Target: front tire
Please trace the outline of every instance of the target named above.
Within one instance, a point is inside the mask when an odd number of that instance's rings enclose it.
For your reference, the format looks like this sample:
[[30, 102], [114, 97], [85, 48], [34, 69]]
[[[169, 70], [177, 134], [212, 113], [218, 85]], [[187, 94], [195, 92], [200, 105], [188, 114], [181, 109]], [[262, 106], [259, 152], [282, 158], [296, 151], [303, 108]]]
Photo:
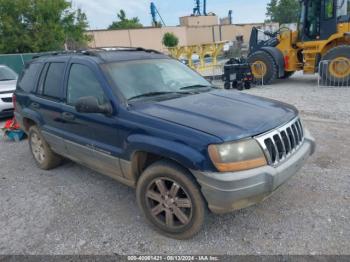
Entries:
[[49, 170], [54, 168], [60, 165], [62, 161], [62, 157], [61, 157], [53, 152], [47, 143], [37, 127], [38, 126], [31, 126], [29, 130], [29, 144], [31, 152], [36, 163], [38, 167], [44, 170]]
[[153, 164], [145, 170], [138, 181], [136, 193], [139, 206], [147, 220], [154, 226], [157, 231], [166, 236], [177, 239], [187, 239], [192, 237], [200, 231], [204, 221], [206, 210], [206, 206], [203, 198], [198, 186], [192, 176], [186, 170], [174, 163], [169, 161], [160, 161]]
[[255, 80], [257, 84], [264, 85], [268, 85], [270, 84], [277, 79], [278, 69], [275, 61], [273, 57], [266, 52], [262, 51], [258, 51], [249, 56], [248, 61], [251, 67], [251, 70]]

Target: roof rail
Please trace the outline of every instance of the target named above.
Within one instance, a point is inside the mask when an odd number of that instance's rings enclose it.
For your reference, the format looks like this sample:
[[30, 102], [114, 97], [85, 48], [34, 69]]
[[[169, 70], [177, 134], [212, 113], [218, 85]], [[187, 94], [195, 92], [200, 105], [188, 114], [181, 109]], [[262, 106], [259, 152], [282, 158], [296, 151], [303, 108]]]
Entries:
[[97, 52], [105, 52], [122, 51], [141, 51], [151, 53], [162, 54], [162, 53], [156, 50], [143, 48], [141, 47], [136, 47], [118, 46], [113, 46], [111, 47], [104, 47], [94, 48], [86, 50], [86, 52], [96, 55], [99, 53]]
[[147, 49], [140, 47], [131, 47], [119, 46], [116, 46], [112, 47], [104, 47], [87, 49], [77, 50], [70, 50], [56, 51], [41, 53], [39, 53], [33, 56], [33, 60], [34, 59], [46, 56], [50, 56], [67, 55], [71, 54], [84, 55], [99, 56], [99, 52], [103, 52], [124, 51], [141, 51], [151, 53], [162, 54], [162, 53], [156, 50], [151, 49]]
[[46, 56], [53, 56], [69, 54], [75, 54], [79, 53], [79, 52], [75, 50], [69, 50], [71, 51], [64, 50], [66, 51], [55, 51], [40, 53], [35, 54], [33, 57], [33, 59], [34, 59]]

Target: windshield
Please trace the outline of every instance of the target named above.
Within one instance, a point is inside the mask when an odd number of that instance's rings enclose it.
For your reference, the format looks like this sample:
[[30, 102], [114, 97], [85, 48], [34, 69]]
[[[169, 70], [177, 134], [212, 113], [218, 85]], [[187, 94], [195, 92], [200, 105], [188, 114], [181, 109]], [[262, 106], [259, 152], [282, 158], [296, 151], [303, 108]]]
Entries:
[[14, 71], [7, 67], [0, 67], [0, 81], [6, 81], [15, 80], [17, 79], [17, 75]]
[[169, 59], [152, 59], [148, 60], [143, 60], [111, 63], [106, 65], [107, 71], [115, 85], [127, 100], [138, 99], [144, 97], [151, 97], [160, 95], [176, 93], [176, 94], [185, 93], [191, 91], [198, 91], [210, 88], [211, 84], [206, 80], [188, 67], [177, 60]]

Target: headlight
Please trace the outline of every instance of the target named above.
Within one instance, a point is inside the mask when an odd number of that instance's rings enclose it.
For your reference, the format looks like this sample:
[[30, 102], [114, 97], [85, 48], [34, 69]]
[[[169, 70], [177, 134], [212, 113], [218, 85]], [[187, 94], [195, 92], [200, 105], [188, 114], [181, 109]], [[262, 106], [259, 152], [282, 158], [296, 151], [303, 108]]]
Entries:
[[213, 163], [217, 169], [221, 172], [226, 172], [239, 171], [251, 169], [267, 165], [266, 159], [264, 154], [261, 148], [255, 140], [251, 139], [237, 142], [227, 143], [215, 145], [210, 145], [208, 148], [209, 155]]

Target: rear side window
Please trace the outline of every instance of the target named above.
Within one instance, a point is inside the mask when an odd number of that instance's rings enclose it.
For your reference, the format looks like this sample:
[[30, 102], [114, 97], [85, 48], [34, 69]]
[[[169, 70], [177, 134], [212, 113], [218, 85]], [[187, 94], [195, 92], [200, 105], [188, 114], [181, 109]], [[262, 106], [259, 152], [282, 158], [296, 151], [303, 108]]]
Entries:
[[52, 98], [57, 99], [61, 98], [62, 90], [62, 81], [64, 76], [65, 64], [66, 63], [51, 63], [48, 69], [43, 87], [43, 95]]
[[18, 88], [26, 92], [31, 92], [35, 90], [37, 79], [39, 73], [42, 69], [43, 65], [42, 63], [32, 63], [28, 65], [27, 65], [23, 72], [22, 73], [18, 81]]

